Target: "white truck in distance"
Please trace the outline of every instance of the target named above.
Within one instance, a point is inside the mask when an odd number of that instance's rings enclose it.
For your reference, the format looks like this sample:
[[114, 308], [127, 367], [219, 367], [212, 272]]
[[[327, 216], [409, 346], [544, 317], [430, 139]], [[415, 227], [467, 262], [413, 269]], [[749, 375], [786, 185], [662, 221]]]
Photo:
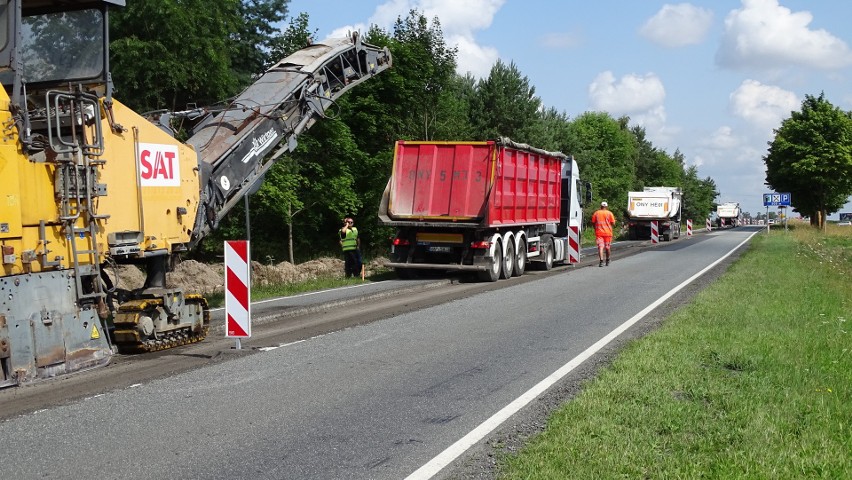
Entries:
[[658, 222], [658, 236], [666, 241], [679, 238], [681, 230], [682, 202], [682, 191], [677, 187], [662, 187], [645, 187], [643, 191], [628, 192], [628, 239], [633, 240], [643, 240], [651, 238], [651, 222]]
[[717, 205], [717, 226], [721, 228], [731, 227], [735, 227], [741, 224], [742, 220], [742, 214], [739, 203], [735, 202], [728, 202]]

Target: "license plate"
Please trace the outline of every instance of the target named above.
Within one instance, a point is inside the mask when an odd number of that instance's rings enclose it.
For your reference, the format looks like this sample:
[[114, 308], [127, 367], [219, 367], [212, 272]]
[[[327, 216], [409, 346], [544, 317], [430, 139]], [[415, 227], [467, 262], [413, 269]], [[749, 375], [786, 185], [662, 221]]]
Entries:
[[450, 253], [452, 252], [452, 248], [451, 247], [441, 246], [430, 246], [429, 249], [430, 252], [446, 253]]

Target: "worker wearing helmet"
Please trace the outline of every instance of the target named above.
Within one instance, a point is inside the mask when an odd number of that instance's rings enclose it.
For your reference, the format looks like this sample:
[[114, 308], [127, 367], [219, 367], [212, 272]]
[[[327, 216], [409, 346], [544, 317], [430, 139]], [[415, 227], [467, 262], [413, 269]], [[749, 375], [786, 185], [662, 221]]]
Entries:
[[602, 200], [599, 210], [595, 211], [591, 218], [591, 222], [595, 229], [596, 243], [598, 248], [599, 260], [599, 267], [604, 267], [604, 262], [608, 266], [610, 263], [611, 245], [613, 234], [613, 228], [616, 222], [613, 213], [608, 210], [608, 203]]

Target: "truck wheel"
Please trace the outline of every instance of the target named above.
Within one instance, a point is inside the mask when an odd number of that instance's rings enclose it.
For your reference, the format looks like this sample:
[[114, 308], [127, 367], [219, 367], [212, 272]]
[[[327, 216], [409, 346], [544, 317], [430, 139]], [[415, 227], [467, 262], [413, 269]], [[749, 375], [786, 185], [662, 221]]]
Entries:
[[480, 271], [476, 273], [479, 280], [489, 282], [494, 282], [500, 279], [503, 261], [502, 249], [499, 243], [495, 249], [495, 254], [494, 261], [490, 269], [486, 271]]
[[637, 229], [634, 227], [629, 227], [628, 232], [628, 239], [631, 240], [637, 240], [638, 236], [637, 233]]
[[513, 276], [522, 276], [525, 272], [527, 264], [527, 253], [526, 242], [522, 241], [519, 246], [514, 259], [513, 272]]
[[510, 278], [513, 274], [513, 269], [515, 261], [514, 247], [512, 242], [509, 242], [506, 248], [506, 252], [503, 258], [502, 267], [500, 278], [505, 279]]
[[543, 253], [544, 257], [543, 268], [546, 272], [547, 271], [551, 270], [553, 266], [554, 254], [554, 246], [552, 240], [548, 240], [544, 247]]

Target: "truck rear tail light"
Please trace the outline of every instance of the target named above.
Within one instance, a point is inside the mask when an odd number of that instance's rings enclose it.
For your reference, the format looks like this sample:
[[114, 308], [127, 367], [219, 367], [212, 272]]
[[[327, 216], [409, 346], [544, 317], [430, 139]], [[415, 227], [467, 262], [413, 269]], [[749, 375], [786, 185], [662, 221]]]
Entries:
[[395, 238], [393, 241], [393, 245], [396, 246], [409, 246], [411, 242], [406, 239], [400, 238]]
[[471, 248], [476, 249], [488, 249], [492, 246], [490, 241], [475, 241], [471, 243]]

